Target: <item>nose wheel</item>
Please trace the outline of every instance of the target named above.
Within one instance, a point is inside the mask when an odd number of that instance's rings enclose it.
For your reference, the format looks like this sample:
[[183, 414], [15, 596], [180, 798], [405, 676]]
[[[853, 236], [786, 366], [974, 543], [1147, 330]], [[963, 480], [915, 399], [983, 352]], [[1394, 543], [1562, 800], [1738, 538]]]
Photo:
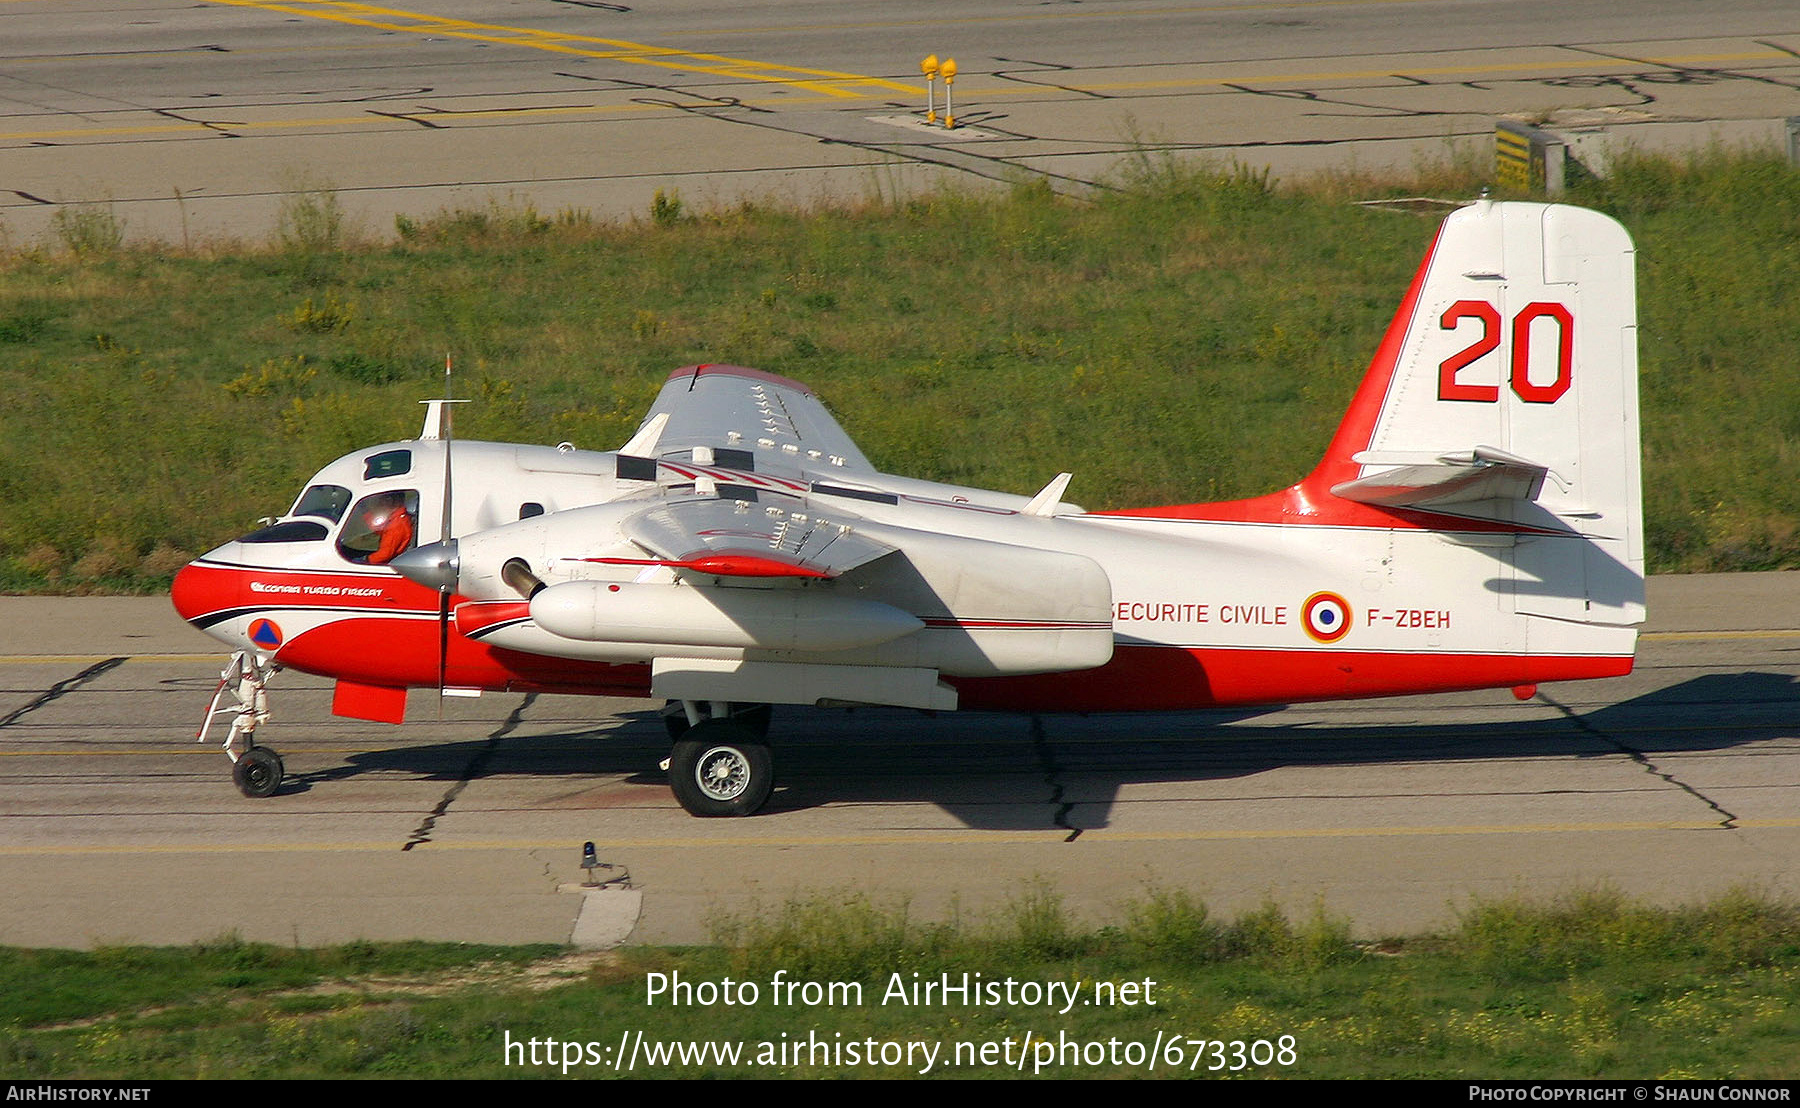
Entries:
[[284, 765], [279, 755], [270, 747], [258, 746], [244, 751], [233, 766], [233, 780], [243, 795], [252, 798], [264, 798], [272, 795], [280, 788], [284, 775]]

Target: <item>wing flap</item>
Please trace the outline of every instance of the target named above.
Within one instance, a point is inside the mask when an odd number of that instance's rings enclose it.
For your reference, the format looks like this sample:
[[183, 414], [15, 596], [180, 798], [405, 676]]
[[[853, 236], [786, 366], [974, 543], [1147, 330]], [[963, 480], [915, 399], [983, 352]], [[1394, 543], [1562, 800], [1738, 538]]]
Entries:
[[858, 533], [853, 526], [856, 517], [834, 512], [829, 518], [780, 506], [729, 499], [702, 499], [676, 502], [648, 509], [622, 520], [621, 529], [626, 538], [652, 555], [658, 564], [709, 575], [760, 578], [784, 577], [830, 579], [893, 552], [894, 547]]

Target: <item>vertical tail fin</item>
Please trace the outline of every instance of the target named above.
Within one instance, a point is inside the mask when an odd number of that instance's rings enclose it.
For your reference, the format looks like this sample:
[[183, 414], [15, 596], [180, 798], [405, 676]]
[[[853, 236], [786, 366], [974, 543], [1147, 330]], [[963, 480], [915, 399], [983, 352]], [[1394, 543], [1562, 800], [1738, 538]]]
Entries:
[[1642, 621], [1644, 564], [1638, 417], [1634, 248], [1624, 228], [1604, 214], [1567, 206], [1483, 201], [1450, 215], [1322, 462], [1295, 491], [1328, 515], [1332, 499], [1425, 516], [1427, 526], [1454, 531], [1463, 519], [1504, 526], [1518, 535], [1512, 561], [1515, 611], [1571, 621], [1622, 626]]
[[1503, 590], [1513, 612], [1620, 630], [1642, 622], [1644, 561], [1638, 419], [1634, 248], [1624, 228], [1603, 214], [1570, 206], [1483, 201], [1450, 214], [1415, 277], [1325, 455], [1310, 475], [1287, 490], [1250, 500], [1116, 511], [1108, 514], [1157, 518], [1486, 532], [1506, 540]]

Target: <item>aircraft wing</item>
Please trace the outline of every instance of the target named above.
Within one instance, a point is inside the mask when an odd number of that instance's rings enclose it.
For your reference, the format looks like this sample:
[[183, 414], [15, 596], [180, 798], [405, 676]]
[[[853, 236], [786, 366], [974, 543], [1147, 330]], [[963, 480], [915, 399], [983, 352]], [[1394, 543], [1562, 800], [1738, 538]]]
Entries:
[[832, 473], [874, 473], [874, 468], [813, 393], [802, 384], [771, 373], [737, 366], [707, 364], [684, 367], [671, 375], [634, 437], [618, 452], [625, 455], [664, 459], [685, 453], [696, 464], [763, 472], [784, 472], [823, 476]]
[[868, 537], [854, 529], [858, 518], [839, 513], [828, 519], [805, 509], [805, 501], [792, 500], [801, 510], [744, 500], [722, 498], [680, 501], [648, 509], [620, 521], [623, 535], [663, 564], [704, 574], [734, 577], [831, 578], [893, 552], [897, 548]]

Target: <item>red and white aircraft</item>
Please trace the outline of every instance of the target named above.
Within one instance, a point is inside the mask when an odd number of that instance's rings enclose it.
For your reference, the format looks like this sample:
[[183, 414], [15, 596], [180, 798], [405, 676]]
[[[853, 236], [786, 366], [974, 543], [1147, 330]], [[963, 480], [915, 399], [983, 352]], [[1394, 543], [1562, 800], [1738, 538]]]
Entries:
[[1067, 473], [1030, 498], [881, 474], [804, 385], [758, 370], [705, 364], [675, 371], [633, 439], [616, 452], [448, 440], [440, 402], [432, 402], [421, 438], [358, 451], [326, 466], [279, 521], [203, 555], [176, 577], [172, 598], [182, 617], [236, 649], [208, 716], [236, 713], [226, 746], [247, 795], [270, 795], [281, 785], [282, 761], [254, 738], [267, 716], [266, 680], [282, 666], [336, 679], [336, 714], [400, 723], [408, 688], [568, 692], [663, 699], [675, 747], [667, 766], [675, 796], [694, 815], [748, 815], [771, 795], [767, 704], [890, 704], [924, 709], [1167, 710], [1509, 687], [1524, 697], [1539, 682], [1628, 674], [1644, 609], [1632, 242], [1611, 218], [1574, 207], [1479, 201], [1449, 216], [1413, 282], [1322, 462], [1294, 487], [1252, 500], [1089, 513], [1062, 501]]

